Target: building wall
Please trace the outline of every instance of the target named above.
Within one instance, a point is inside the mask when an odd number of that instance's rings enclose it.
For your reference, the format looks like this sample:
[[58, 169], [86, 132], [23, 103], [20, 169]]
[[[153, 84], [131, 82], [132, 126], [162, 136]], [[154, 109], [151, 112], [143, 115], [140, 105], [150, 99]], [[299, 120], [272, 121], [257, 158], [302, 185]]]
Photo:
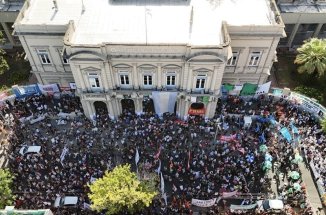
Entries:
[[285, 25], [285, 30], [288, 37], [281, 39], [279, 47], [297, 47], [303, 44], [303, 41], [312, 37], [326, 38], [326, 13], [312, 13], [306, 12], [304, 13], [300, 12], [295, 13], [281, 13], [281, 15]]
[[[177, 92], [177, 103], [176, 114], [181, 118], [187, 118], [190, 105], [196, 101], [205, 100], [205, 117], [210, 118], [214, 116], [217, 100], [220, 95], [220, 88], [222, 83], [228, 83], [237, 84], [249, 82], [249, 83], [262, 84], [267, 80], [273, 62], [275, 58], [275, 50], [283, 31], [283, 24], [267, 26], [226, 26], [224, 37], [230, 38], [230, 44], [225, 43], [218, 47], [193, 47], [189, 44], [179, 45], [125, 45], [99, 44], [95, 46], [69, 44], [69, 39], [74, 33], [74, 25], [70, 23], [64, 26], [46, 25], [22, 25], [18, 22], [25, 16], [22, 11], [15, 24], [15, 29], [29, 60], [32, 68], [32, 72], [36, 74], [39, 82], [44, 84], [57, 83], [65, 87], [71, 82], [75, 82], [77, 87], [77, 93], [80, 97], [86, 116], [93, 117], [96, 113], [94, 102], [99, 101], [104, 102], [111, 118], [117, 118], [122, 112], [122, 99], [129, 99], [133, 101], [136, 113], [140, 115], [143, 111], [143, 99], [151, 95], [152, 91]], [[170, 72], [175, 74], [175, 86], [167, 86], [167, 76]], [[144, 75], [151, 76], [152, 85], [144, 86]], [[237, 52], [237, 58], [231, 66], [229, 59], [233, 57], [231, 52]], [[121, 75], [125, 75], [123, 81], [128, 76], [129, 83], [123, 85]], [[63, 56], [69, 59], [69, 64], [63, 64]]]

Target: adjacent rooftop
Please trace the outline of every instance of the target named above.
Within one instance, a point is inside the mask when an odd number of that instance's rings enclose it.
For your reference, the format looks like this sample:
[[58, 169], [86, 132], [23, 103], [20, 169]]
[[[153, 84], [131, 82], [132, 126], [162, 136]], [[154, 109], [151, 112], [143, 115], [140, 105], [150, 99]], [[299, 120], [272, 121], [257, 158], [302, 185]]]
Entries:
[[279, 8], [282, 13], [326, 13], [326, 2], [311, 0], [279, 0], [278, 2]]

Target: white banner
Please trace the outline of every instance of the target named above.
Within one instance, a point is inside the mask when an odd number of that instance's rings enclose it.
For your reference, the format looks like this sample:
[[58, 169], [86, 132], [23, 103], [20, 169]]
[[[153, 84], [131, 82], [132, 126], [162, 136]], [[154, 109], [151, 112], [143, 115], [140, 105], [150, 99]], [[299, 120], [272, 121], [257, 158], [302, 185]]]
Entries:
[[210, 207], [214, 205], [216, 201], [216, 198], [212, 198], [214, 199], [206, 200], [192, 199], [191, 203], [193, 203], [191, 204], [199, 207]]
[[269, 82], [268, 82], [264, 84], [258, 86], [258, 89], [257, 89], [255, 94], [257, 95], [266, 94], [268, 93], [271, 85], [271, 81]]
[[51, 93], [60, 92], [59, 88], [57, 84], [52, 84], [44, 85], [38, 84], [38, 86], [41, 92], [44, 93]]
[[177, 98], [177, 92], [159, 92], [155, 91], [153, 92], [152, 93], [152, 97], [154, 104], [155, 112], [160, 116], [167, 112], [172, 113], [174, 112], [174, 109]]
[[224, 192], [222, 193], [222, 197], [226, 198], [231, 197], [237, 195], [237, 191], [232, 191], [234, 192]]
[[70, 82], [69, 85], [71, 89], [77, 89], [75, 82]]

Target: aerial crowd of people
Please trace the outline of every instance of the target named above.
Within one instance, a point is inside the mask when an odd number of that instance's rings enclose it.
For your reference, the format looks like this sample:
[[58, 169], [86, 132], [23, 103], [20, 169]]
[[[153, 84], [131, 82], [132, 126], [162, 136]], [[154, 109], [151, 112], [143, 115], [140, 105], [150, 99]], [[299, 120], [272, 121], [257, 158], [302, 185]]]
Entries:
[[[89, 189], [87, 185], [120, 164], [130, 163], [133, 171], [162, 173], [167, 198], [155, 198], [151, 206], [140, 214], [191, 214], [196, 211], [205, 214], [237, 214], [242, 213], [265, 214], [257, 208], [246, 211], [241, 209], [230, 211], [230, 205], [253, 205], [260, 199], [280, 198], [284, 201], [286, 214], [312, 214], [313, 210], [307, 198], [305, 185], [300, 176], [300, 163], [307, 156], [307, 163], [312, 161], [324, 186], [326, 185], [325, 152], [325, 136], [320, 127], [317, 118], [312, 114], [303, 110], [294, 102], [283, 99], [277, 99], [272, 96], [262, 96], [243, 99], [236, 96], [229, 96], [219, 99], [214, 119], [206, 119], [200, 116], [189, 116], [186, 121], [181, 120], [174, 114], [165, 114], [161, 116], [147, 112], [141, 115], [137, 115], [127, 110], [116, 120], [111, 120], [106, 109], [98, 109], [94, 120], [85, 117], [78, 97], [71, 94], [57, 97], [40, 95], [29, 97], [23, 100], [16, 100], [13, 105], [8, 101], [1, 109], [1, 122], [11, 134], [9, 138], [10, 150], [8, 154], [10, 171], [15, 175], [14, 191], [16, 195], [15, 208], [31, 209], [50, 208], [57, 214], [100, 214], [90, 209], [91, 202], [87, 196]], [[57, 197], [78, 196], [78, 204], [74, 207], [54, 206]], [[214, 199], [214, 204], [207, 208], [201, 208], [192, 203], [192, 199], [207, 200]], [[25, 153], [24, 146], [41, 146], [39, 153]], [[281, 128], [287, 128], [293, 132], [291, 142], [280, 133]], [[277, 180], [278, 190], [276, 194], [271, 188], [271, 179]], [[252, 122], [247, 125], [244, 116], [252, 116]], [[137, 166], [135, 162], [136, 150], [140, 159]]]

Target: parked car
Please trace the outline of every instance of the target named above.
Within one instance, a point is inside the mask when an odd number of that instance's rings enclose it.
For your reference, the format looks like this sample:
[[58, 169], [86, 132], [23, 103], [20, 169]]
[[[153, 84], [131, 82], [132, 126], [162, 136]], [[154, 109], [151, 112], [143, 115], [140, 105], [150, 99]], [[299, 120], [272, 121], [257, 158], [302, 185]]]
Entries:
[[54, 203], [54, 207], [72, 207], [77, 206], [78, 202], [78, 197], [76, 196], [60, 196], [58, 197], [57, 197]]
[[259, 210], [262, 211], [277, 213], [282, 213], [284, 210], [284, 204], [282, 200], [276, 200], [278, 199], [273, 200], [269, 199], [270, 200], [261, 200], [257, 201], [257, 205]]
[[19, 151], [20, 154], [23, 155], [31, 153], [39, 153], [41, 149], [41, 146], [23, 146]]

